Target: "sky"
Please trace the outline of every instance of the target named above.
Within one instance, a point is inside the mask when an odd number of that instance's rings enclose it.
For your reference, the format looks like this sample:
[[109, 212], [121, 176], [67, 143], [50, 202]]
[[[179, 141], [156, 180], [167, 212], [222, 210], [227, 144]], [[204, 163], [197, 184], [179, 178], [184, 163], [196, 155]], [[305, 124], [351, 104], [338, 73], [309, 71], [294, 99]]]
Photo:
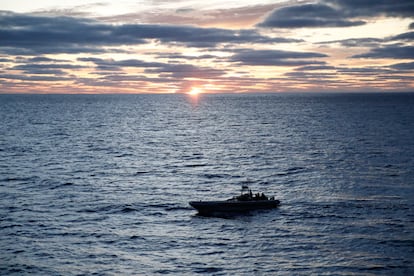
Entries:
[[235, 1], [211, 0], [206, 1], [192, 0], [141, 0], [137, 1], [77, 0], [66, 1], [50, 0], [1, 0], [0, 5], [0, 93], [237, 93], [260, 92], [399, 92], [414, 91], [414, 1], [368, 0], [322, 0], [318, 1], [296, 0], [239, 0]]

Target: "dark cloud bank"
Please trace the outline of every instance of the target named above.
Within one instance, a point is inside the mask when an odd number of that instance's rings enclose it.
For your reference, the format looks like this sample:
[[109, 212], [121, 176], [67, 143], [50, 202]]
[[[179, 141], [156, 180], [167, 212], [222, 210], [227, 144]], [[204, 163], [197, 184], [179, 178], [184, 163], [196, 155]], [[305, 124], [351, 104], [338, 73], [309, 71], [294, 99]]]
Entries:
[[0, 51], [7, 54], [18, 55], [31, 55], [65, 53], [101, 53], [107, 51], [99, 46], [138, 45], [147, 43], [151, 40], [155, 40], [161, 43], [178, 43], [188, 47], [214, 47], [222, 43], [287, 43], [301, 41], [287, 38], [273, 38], [261, 35], [254, 30], [233, 30], [214, 28], [204, 28], [189, 26], [163, 25], [133, 24], [116, 25], [104, 24], [84, 18], [35, 16], [8, 12], [0, 12]]
[[414, 16], [414, 1], [410, 0], [402, 0], [397, 1], [383, 0], [326, 0], [313, 4], [306, 4], [291, 6], [275, 10], [262, 22], [257, 26], [268, 28], [276, 28], [331, 27], [345, 27], [356, 26], [366, 24], [366, 21], [359, 18], [364, 17], [384, 16], [395, 17], [410, 17]]

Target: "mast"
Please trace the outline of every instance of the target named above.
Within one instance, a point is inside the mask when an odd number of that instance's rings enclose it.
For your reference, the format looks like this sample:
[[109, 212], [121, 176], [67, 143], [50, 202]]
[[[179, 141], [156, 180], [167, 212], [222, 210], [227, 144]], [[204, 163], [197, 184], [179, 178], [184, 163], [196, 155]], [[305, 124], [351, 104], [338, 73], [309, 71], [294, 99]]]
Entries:
[[248, 192], [249, 190], [249, 189], [248, 185], [242, 185], [241, 190], [241, 194], [243, 194], [243, 192], [246, 192], [244, 191]]

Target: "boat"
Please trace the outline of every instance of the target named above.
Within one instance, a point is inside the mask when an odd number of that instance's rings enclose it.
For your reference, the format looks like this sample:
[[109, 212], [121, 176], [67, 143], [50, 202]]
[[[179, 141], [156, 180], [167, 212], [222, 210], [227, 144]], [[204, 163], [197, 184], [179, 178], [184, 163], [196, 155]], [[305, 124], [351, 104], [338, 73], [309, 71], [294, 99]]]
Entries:
[[262, 193], [253, 194], [251, 190], [246, 186], [242, 186], [242, 190], [240, 195], [231, 198], [226, 200], [206, 201], [190, 201], [189, 204], [198, 211], [198, 214], [204, 216], [229, 215], [246, 213], [257, 210], [270, 209], [276, 208], [280, 205], [280, 201], [275, 199], [273, 196], [269, 198]]

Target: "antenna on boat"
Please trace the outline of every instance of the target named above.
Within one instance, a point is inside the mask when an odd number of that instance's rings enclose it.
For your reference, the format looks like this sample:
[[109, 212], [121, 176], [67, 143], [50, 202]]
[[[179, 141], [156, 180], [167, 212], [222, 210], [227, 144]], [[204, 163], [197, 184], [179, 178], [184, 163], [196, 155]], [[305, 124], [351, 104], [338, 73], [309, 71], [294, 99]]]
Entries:
[[242, 185], [241, 190], [241, 194], [243, 194], [243, 192], [248, 191], [249, 191], [249, 189], [248, 185]]

